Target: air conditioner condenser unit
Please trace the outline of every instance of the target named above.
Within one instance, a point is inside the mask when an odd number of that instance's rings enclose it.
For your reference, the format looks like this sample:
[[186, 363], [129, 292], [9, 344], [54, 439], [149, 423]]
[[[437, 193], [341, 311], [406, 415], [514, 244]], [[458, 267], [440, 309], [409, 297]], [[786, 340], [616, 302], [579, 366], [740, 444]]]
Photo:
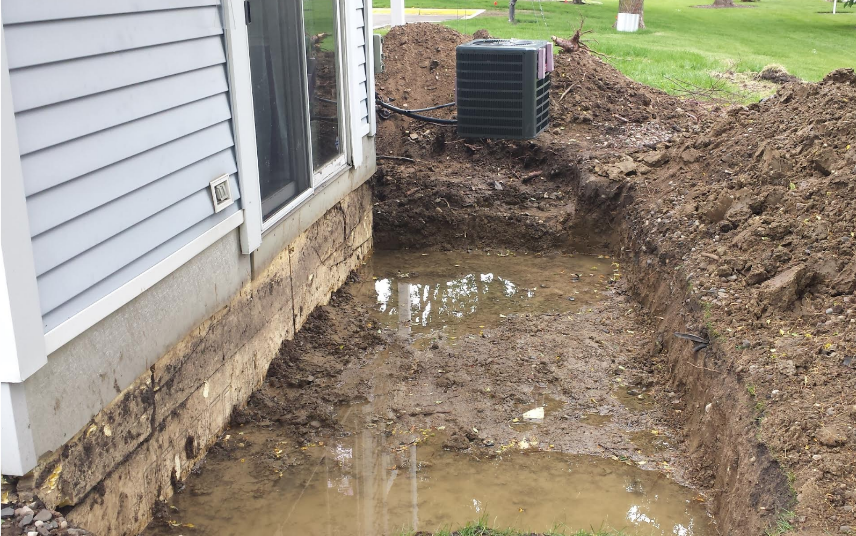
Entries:
[[457, 132], [459, 136], [471, 138], [532, 139], [549, 125], [549, 108], [550, 74], [554, 69], [552, 43], [546, 41], [507, 39], [479, 39], [460, 45], [456, 49], [456, 72]]

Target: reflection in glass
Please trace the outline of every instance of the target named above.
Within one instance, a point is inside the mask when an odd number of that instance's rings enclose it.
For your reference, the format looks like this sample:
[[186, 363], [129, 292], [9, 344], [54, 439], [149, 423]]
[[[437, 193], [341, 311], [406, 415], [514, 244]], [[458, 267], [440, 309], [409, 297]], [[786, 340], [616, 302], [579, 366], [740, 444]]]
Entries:
[[299, 3], [274, 0], [251, 0], [248, 29], [259, 176], [263, 215], [266, 219], [308, 188], [311, 175], [308, 163], [308, 146], [307, 142], [305, 81], [293, 74], [303, 70], [303, 60], [299, 52], [302, 46], [301, 40]]
[[343, 147], [340, 141], [341, 113], [339, 83], [337, 71], [338, 57], [336, 11], [336, 0], [303, 0], [304, 25], [306, 36], [306, 67], [307, 71], [313, 170], [316, 171], [342, 153]]

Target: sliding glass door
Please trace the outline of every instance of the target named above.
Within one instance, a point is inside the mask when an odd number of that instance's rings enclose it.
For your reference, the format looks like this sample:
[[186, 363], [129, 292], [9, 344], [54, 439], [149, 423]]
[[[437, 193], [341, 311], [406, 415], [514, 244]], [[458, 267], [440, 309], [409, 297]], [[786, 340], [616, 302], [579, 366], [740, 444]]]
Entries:
[[338, 37], [338, 10], [336, 0], [251, 0], [247, 5], [248, 31], [260, 185], [264, 221], [274, 219], [288, 203], [310, 188], [334, 167], [344, 164], [341, 64]]

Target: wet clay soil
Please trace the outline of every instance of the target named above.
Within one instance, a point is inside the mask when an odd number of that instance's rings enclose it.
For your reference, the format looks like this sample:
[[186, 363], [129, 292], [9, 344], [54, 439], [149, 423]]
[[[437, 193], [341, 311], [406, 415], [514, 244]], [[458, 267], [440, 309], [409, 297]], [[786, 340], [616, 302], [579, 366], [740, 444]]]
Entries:
[[[856, 525], [856, 256], [854, 252], [856, 209], [856, 76], [839, 70], [819, 84], [788, 83], [763, 103], [731, 107], [680, 100], [629, 80], [594, 56], [558, 55], [551, 93], [551, 126], [533, 141], [460, 140], [451, 129], [395, 117], [378, 122], [378, 154], [411, 157], [415, 162], [381, 160], [374, 181], [374, 243], [381, 249], [421, 248], [416, 252], [379, 255], [282, 347], [266, 381], [192, 478], [165, 519], [199, 524], [205, 516], [189, 504], [213, 490], [224, 467], [239, 467], [271, 483], [252, 492], [260, 497], [307, 466], [330, 468], [337, 440], [371, 433], [370, 451], [388, 449], [384, 479], [440, 455], [445, 459], [422, 473], [433, 483], [447, 456], [477, 457], [484, 473], [522, 456], [582, 456], [611, 463], [694, 487], [680, 496], [712, 513], [716, 534], [845, 534]], [[454, 46], [471, 38], [435, 25], [411, 24], [388, 33], [386, 70], [377, 80], [378, 93], [412, 108], [448, 103], [454, 84]], [[562, 255], [578, 251], [609, 253], [609, 268], [590, 280], [584, 268], [567, 268], [581, 279], [565, 278], [553, 263], [577, 262]], [[512, 252], [547, 283], [519, 279], [528, 269], [500, 269], [499, 256]], [[362, 424], [343, 422], [342, 412], [352, 406], [364, 411]], [[625, 505], [601, 516], [628, 524]], [[500, 277], [512, 280], [518, 292], [500, 297]], [[673, 333], [690, 333], [710, 343], [700, 348]], [[541, 423], [527, 420], [523, 413], [545, 407]], [[541, 467], [577, 463], [574, 458], [548, 459]], [[401, 297], [410, 296], [410, 310], [399, 318]], [[409, 457], [414, 437], [418, 441], [415, 465]], [[484, 320], [464, 315], [472, 310], [485, 312]], [[542, 255], [545, 268], [539, 274], [535, 255]], [[234, 442], [241, 432], [259, 439]], [[497, 512], [508, 525], [518, 518]]]
[[[683, 480], [681, 452], [653, 397], [657, 395], [645, 360], [648, 323], [620, 289], [620, 266], [606, 255], [378, 251], [328, 306], [317, 309], [295, 340], [285, 343], [264, 385], [187, 482], [184, 491], [175, 496], [164, 518], [151, 526], [149, 534], [171, 533], [182, 525], [223, 534], [396, 534], [409, 530], [437, 530], [484, 518], [494, 526], [541, 532], [560, 527], [568, 531], [596, 527], [625, 530], [627, 534], [710, 534], [705, 495], [679, 485]], [[253, 523], [247, 524], [241, 512], [253, 511]], [[222, 508], [232, 500], [241, 506]]]

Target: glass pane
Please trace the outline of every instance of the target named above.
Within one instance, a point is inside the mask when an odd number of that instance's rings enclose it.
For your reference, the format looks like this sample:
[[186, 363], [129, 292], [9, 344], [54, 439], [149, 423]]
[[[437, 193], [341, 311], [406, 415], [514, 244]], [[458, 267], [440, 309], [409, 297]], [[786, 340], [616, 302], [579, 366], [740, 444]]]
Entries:
[[343, 152], [340, 134], [342, 130], [341, 112], [342, 108], [339, 87], [337, 32], [337, 0], [303, 0], [304, 26], [306, 34], [306, 62], [309, 99], [313, 169], [318, 170]]
[[305, 78], [293, 74], [305, 72], [300, 4], [299, 0], [251, 0], [248, 29], [258, 158], [263, 215], [266, 219], [310, 186], [309, 150], [306, 123], [307, 106]]

